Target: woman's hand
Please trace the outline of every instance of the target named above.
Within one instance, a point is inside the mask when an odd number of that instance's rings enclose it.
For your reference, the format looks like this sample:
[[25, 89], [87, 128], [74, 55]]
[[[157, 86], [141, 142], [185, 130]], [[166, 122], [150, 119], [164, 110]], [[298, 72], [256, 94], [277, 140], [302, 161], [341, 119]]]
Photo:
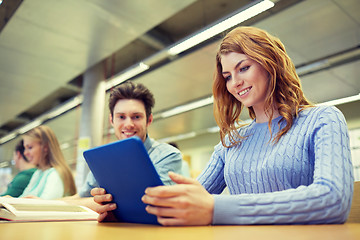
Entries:
[[145, 208], [148, 213], [156, 215], [159, 223], [163, 225], [208, 225], [212, 223], [214, 203], [214, 199], [212, 195], [207, 192], [200, 183], [193, 179], [182, 176], [173, 172], [169, 172], [170, 178], [177, 184], [170, 186], [159, 186], [145, 189], [145, 194], [142, 198], [142, 202], [149, 205]]
[[97, 222], [112, 221], [116, 221], [115, 217], [111, 211], [117, 208], [115, 203], [110, 203], [112, 200], [112, 195], [106, 193], [105, 189], [101, 188], [94, 188], [91, 190], [91, 194], [94, 198], [94, 202], [98, 204], [95, 210], [99, 215], [97, 220], [99, 221]]

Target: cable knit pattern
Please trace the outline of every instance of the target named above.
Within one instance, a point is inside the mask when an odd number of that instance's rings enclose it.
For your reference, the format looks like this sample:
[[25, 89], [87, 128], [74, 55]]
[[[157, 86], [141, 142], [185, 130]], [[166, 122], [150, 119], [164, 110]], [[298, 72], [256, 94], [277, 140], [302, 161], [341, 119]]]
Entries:
[[[270, 143], [271, 135], [268, 128], [268, 123], [258, 123], [254, 121], [249, 125], [238, 130], [242, 136], [248, 136], [241, 144], [227, 149], [220, 143], [216, 146], [213, 154], [207, 166], [198, 178], [199, 182], [215, 197], [213, 224], [304, 224], [341, 223], [345, 222], [349, 213], [353, 191], [353, 176], [348, 131], [345, 120], [341, 112], [336, 107], [323, 106], [306, 109], [299, 114], [289, 132], [281, 138], [277, 144]], [[272, 136], [274, 137], [280, 128], [284, 127], [284, 123], [277, 124], [282, 117], [272, 120]], [[227, 185], [230, 195], [219, 195]]]

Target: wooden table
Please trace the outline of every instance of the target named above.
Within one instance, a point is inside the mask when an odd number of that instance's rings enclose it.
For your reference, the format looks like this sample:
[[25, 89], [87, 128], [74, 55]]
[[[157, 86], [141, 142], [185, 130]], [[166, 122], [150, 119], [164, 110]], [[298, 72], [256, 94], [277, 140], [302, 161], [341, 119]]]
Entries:
[[114, 223], [98, 223], [95, 221], [78, 221], [76, 222], [43, 222], [21, 223], [0, 223], [0, 239], [3, 240], [68, 240], [86, 240], [101, 239], [105, 240], [120, 239], [173, 240], [199, 240], [203, 239], [210, 240], [229, 240], [233, 239], [256, 240], [274, 239], [279, 240], [285, 239], [298, 240], [298, 239], [315, 240], [360, 240], [360, 223], [349, 223], [338, 225], [283, 225], [277, 226], [271, 225], [249, 226], [213, 226], [191, 227], [166, 227], [149, 225]]

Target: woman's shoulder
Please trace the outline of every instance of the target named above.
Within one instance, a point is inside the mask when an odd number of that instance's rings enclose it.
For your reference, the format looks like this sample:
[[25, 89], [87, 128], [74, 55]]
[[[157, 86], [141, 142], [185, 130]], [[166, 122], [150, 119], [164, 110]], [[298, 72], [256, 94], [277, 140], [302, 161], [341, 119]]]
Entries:
[[334, 106], [322, 105], [320, 106], [316, 106], [307, 108], [302, 110], [297, 118], [294, 123], [296, 125], [302, 126], [307, 125], [311, 126], [312, 128], [316, 128], [327, 125], [340, 126], [345, 129], [347, 125], [346, 120], [342, 112], [337, 108]]
[[61, 178], [59, 173], [54, 167], [50, 167], [52, 168], [49, 168], [44, 171], [43, 172], [43, 177], [46, 178]]
[[299, 116], [306, 116], [304, 117], [313, 116], [318, 116], [316, 117], [326, 116], [329, 118], [334, 118], [338, 119], [339, 117], [343, 117], [343, 115], [342, 113], [337, 107], [328, 105], [317, 105], [319, 106], [309, 107], [302, 109], [300, 113], [299, 112]]
[[42, 171], [39, 169], [35, 169], [34, 174], [33, 172], [33, 176], [34, 178], [40, 175], [41, 175]]

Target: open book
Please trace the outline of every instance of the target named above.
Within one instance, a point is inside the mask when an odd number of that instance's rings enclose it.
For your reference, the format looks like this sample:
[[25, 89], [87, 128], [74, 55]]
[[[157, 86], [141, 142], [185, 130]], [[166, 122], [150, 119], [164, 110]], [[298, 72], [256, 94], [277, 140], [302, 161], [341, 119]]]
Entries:
[[21, 198], [16, 198], [0, 197], [0, 221], [60, 221], [83, 220], [96, 220], [98, 215], [97, 213], [86, 207], [77, 205], [71, 205], [63, 201], [57, 200], [44, 200]]

